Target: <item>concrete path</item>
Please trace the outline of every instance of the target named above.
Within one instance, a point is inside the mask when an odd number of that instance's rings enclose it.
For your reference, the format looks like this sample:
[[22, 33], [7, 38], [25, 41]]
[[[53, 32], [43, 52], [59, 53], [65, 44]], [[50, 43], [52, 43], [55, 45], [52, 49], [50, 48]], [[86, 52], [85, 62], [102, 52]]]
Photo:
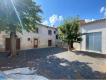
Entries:
[[74, 53], [76, 52], [71, 52], [65, 51], [67, 52], [58, 53], [60, 54], [55, 54], [56, 57], [62, 59], [64, 59], [70, 62], [77, 61], [87, 63], [87, 65], [91, 67], [93, 71], [97, 71], [105, 73], [106, 71], [106, 67], [105, 63], [106, 65], [106, 60], [103, 58], [96, 58], [85, 55], [82, 55], [81, 53], [77, 55], [77, 54]]

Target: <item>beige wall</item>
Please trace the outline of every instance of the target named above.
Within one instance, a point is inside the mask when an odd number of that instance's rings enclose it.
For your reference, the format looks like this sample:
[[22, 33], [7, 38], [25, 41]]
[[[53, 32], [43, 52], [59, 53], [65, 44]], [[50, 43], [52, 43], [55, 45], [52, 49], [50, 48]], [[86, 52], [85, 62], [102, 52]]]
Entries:
[[3, 32], [0, 32], [0, 51], [4, 51], [5, 49], [5, 37], [9, 38], [9, 34], [8, 36], [5, 32], [1, 31]]
[[[63, 42], [59, 40], [56, 40], [56, 43], [58, 47], [62, 47], [67, 49], [68, 48], [68, 44]], [[74, 43], [73, 46], [75, 49], [76, 50], [80, 50], [80, 43]]]
[[[38, 38], [38, 34], [30, 32], [29, 33], [25, 31], [24, 32], [23, 34], [18, 33], [17, 36], [18, 34], [18, 38], [20, 38], [20, 46], [21, 50], [28, 49], [32, 49], [34, 46], [34, 38]], [[27, 39], [30, 38], [30, 40]]]
[[[55, 46], [56, 34], [54, 34], [54, 30], [55, 31], [57, 30], [54, 28], [47, 27], [49, 28], [44, 27], [40, 27], [39, 30], [39, 36], [38, 34], [39, 42], [39, 46], [40, 48], [44, 47], [48, 47], [48, 40], [52, 40], [52, 46]], [[48, 35], [48, 30], [51, 30], [52, 31], [52, 35]]]
[[76, 51], [77, 50], [81, 50], [81, 48], [80, 43], [74, 43], [73, 45]]

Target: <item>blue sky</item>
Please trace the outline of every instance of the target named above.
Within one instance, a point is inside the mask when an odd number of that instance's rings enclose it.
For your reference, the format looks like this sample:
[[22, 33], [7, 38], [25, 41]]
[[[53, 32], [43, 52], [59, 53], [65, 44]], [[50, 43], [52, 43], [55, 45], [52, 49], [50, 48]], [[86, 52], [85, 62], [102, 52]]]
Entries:
[[41, 14], [43, 18], [43, 24], [47, 25], [51, 25], [52, 27], [52, 25], [56, 26], [60, 23], [61, 23], [64, 18], [71, 17], [79, 15], [81, 19], [83, 19], [88, 20], [86, 21], [93, 20], [103, 18], [104, 18], [105, 14], [105, 12], [106, 0], [35, 0], [40, 6], [41, 4], [42, 11], [43, 9], [43, 14]]

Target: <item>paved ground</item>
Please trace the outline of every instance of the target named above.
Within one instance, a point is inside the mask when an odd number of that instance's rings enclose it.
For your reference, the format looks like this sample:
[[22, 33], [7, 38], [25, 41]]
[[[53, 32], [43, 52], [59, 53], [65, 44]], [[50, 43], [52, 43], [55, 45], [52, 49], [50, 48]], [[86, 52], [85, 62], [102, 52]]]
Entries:
[[5, 53], [0, 53], [0, 70], [7, 70], [11, 69], [20, 68], [26, 67], [35, 68], [37, 74], [40, 75], [41, 75], [49, 79], [105, 79], [106, 77], [106, 64], [105, 66], [106, 59], [101, 56], [97, 55], [93, 55], [90, 53], [78, 52], [79, 51], [73, 52], [69, 52], [62, 48], [45, 48], [43, 49], [35, 49], [23, 51], [20, 51], [18, 56], [14, 59], [7, 58]]

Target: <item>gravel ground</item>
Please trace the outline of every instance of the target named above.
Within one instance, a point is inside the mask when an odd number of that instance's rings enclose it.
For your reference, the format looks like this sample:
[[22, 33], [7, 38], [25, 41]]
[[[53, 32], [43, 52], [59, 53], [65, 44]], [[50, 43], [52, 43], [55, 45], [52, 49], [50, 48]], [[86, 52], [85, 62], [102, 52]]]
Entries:
[[[82, 53], [84, 52], [69, 52], [65, 50], [67, 49], [59, 48], [43, 48], [39, 49], [34, 49], [17, 52], [19, 53], [18, 56], [12, 59], [11, 58], [7, 58], [6, 53], [0, 53], [0, 70], [2, 71], [14, 69], [18, 68], [22, 68], [27, 67], [35, 69], [37, 74], [40, 75], [41, 75], [49, 79], [105, 79], [106, 77], [106, 65], [105, 61], [106, 59], [102, 57], [98, 56], [99, 57], [93, 56], [95, 57], [88, 55]], [[93, 53], [91, 54], [96, 54], [94, 53]]]

